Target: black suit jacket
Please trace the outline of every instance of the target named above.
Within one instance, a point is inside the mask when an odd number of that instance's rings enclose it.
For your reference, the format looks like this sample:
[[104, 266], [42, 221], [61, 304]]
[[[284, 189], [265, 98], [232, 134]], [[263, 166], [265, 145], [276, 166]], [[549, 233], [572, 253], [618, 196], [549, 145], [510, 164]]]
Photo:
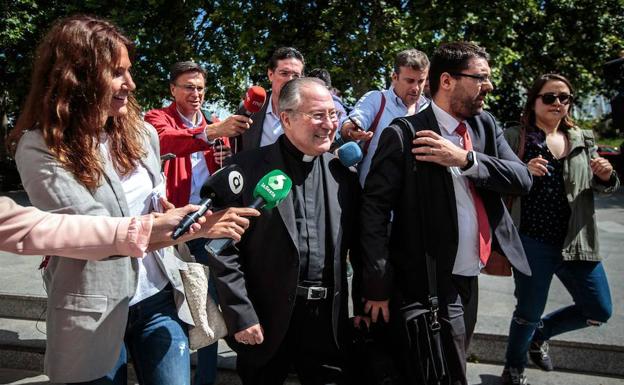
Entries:
[[[234, 142], [232, 146], [233, 152], [237, 153], [242, 151], [260, 147], [264, 121], [266, 116], [267, 109], [270, 102], [271, 93], [269, 91], [265, 102], [260, 111], [251, 115], [250, 117], [253, 122], [248, 130], [242, 134], [232, 138]], [[242, 103], [236, 113], [238, 115], [245, 115], [245, 110]]]
[[[227, 341], [238, 354], [247, 355], [247, 361], [262, 365], [273, 355], [285, 336], [294, 306], [299, 273], [299, 258], [294, 207], [290, 195], [273, 210], [263, 210], [260, 217], [253, 219], [252, 223], [237, 246], [238, 252], [230, 249], [228, 253], [210, 261], [224, 317], [230, 335]], [[359, 233], [357, 225], [360, 191], [356, 173], [343, 166], [333, 155], [326, 153], [321, 158], [327, 205], [325, 211], [328, 216], [330, 233], [327, 240], [332, 244], [334, 281], [332, 322], [334, 337], [338, 343], [339, 328], [347, 321], [347, 299], [348, 291], [345, 266], [348, 251], [352, 262], [358, 258]], [[245, 181], [241, 205], [247, 206], [253, 202], [252, 193], [257, 183], [265, 174], [275, 169], [285, 170], [279, 140], [271, 145], [241, 153], [231, 158], [231, 162], [240, 165], [244, 171]], [[264, 328], [265, 342], [254, 346], [239, 344], [230, 336], [258, 323]]]
[[[385, 300], [398, 293], [401, 298], [412, 300], [425, 300], [427, 292], [427, 284], [424, 254], [426, 248], [436, 260], [438, 291], [442, 297], [451, 284], [451, 277], [458, 245], [458, 229], [455, 196], [451, 175], [446, 168], [430, 162], [416, 161], [411, 152], [414, 133], [401, 119], [406, 119], [416, 131], [429, 129], [441, 133], [431, 106], [419, 114], [405, 118], [397, 119], [383, 131], [365, 184], [361, 212], [363, 256], [364, 264], [363, 297], [374, 300]], [[491, 114], [484, 112], [468, 120], [472, 130], [472, 139], [478, 166], [478, 174], [471, 178], [483, 200], [492, 229], [494, 247], [499, 247], [514, 266], [524, 273], [531, 273], [518, 234], [509, 214], [501, 199], [501, 194], [527, 194], [533, 181], [528, 170], [509, 147]], [[387, 231], [391, 210], [394, 214], [391, 233]]]

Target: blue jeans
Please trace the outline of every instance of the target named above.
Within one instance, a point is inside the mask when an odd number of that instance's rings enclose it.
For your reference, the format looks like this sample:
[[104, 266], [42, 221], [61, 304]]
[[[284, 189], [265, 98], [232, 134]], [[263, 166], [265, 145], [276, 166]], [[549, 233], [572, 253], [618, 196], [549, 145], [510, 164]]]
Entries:
[[[197, 350], [197, 359], [198, 357], [197, 367], [195, 372], [194, 385], [212, 385], [216, 382], [217, 368], [217, 364], [218, 342]], [[206, 239], [200, 238], [186, 242], [191, 254], [195, 257], [196, 261], [203, 264], [207, 264], [208, 257], [205, 248]], [[208, 290], [214, 301], [218, 304], [218, 298], [212, 274], [210, 275]]]
[[[521, 235], [523, 245], [533, 276], [527, 276], [514, 269], [515, 293], [517, 303], [510, 326], [505, 367], [524, 368], [527, 361], [527, 352], [532, 340], [544, 341], [563, 333], [606, 322], [610, 318], [612, 311], [611, 297], [605, 272], [602, 263], [589, 261], [563, 261], [560, 248], [540, 242], [525, 236]], [[547, 300], [550, 284], [555, 273], [573, 298], [574, 304], [559, 309], [543, 317], [542, 316]]]
[[190, 385], [190, 362], [187, 327], [178, 317], [171, 286], [166, 287], [158, 293], [130, 307], [125, 335], [119, 359], [112, 370], [105, 376], [99, 379], [82, 383], [92, 385], [127, 385], [127, 365], [128, 351], [130, 352], [136, 373], [140, 384], [159, 385], [168, 385], [173, 384]]

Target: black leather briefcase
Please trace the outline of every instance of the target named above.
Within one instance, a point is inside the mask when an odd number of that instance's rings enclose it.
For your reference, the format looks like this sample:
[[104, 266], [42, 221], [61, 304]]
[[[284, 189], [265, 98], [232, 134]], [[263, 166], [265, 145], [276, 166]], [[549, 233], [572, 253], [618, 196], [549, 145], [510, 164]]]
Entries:
[[402, 323], [405, 339], [402, 353], [405, 372], [409, 384], [428, 385], [443, 385], [450, 384], [445, 356], [440, 334], [441, 326], [437, 318], [437, 298], [430, 297], [429, 304], [425, 305], [418, 302], [412, 303], [401, 308]]

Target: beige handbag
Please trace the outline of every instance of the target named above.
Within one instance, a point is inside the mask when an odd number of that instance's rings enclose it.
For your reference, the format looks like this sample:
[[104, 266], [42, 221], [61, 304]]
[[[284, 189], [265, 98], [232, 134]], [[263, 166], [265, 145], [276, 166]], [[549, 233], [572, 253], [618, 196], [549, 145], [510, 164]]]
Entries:
[[206, 266], [196, 262], [185, 243], [177, 245], [177, 253], [180, 258], [186, 262], [188, 266], [188, 270], [180, 270], [186, 297], [195, 326], [189, 326], [189, 340], [190, 348], [194, 350], [210, 345], [216, 342], [227, 335], [227, 328], [220, 309], [214, 301], [208, 291], [208, 280], [210, 279], [209, 268]]

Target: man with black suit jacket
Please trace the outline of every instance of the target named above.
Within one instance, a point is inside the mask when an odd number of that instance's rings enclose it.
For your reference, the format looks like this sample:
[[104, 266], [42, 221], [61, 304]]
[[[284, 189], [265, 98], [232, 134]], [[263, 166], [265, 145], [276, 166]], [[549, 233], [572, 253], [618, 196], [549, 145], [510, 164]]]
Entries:
[[347, 383], [343, 355], [339, 347], [348, 318], [347, 299], [348, 288], [345, 267], [347, 251], [352, 260], [358, 258], [358, 216], [360, 189], [355, 172], [343, 166], [337, 158], [327, 152], [334, 138], [340, 115], [335, 109], [331, 95], [320, 79], [302, 78], [287, 82], [280, 94], [279, 107], [284, 133], [274, 144], [240, 153], [231, 158], [231, 162], [241, 166], [245, 174], [245, 185], [241, 204], [245, 206], [253, 202], [252, 192], [257, 182], [271, 170], [281, 169], [293, 180], [292, 191], [275, 209], [265, 211], [251, 225], [235, 251], [231, 248], [222, 255], [210, 260], [224, 316], [230, 335], [227, 341], [237, 353], [237, 369], [244, 384], [282, 384], [292, 365], [303, 384]]
[[[531, 174], [508, 146], [493, 116], [483, 110], [484, 98], [493, 89], [487, 55], [484, 49], [470, 43], [459, 42], [442, 45], [435, 52], [431, 62], [429, 82], [433, 99], [431, 106], [416, 115], [395, 120], [382, 134], [364, 189], [361, 217], [364, 273], [362, 295], [366, 298], [365, 311], [370, 311], [374, 322], [380, 315], [393, 324], [399, 317], [399, 306], [417, 301], [426, 302], [428, 293], [425, 250], [434, 258], [442, 327], [442, 342], [452, 384], [466, 384], [466, 351], [476, 320], [478, 291], [477, 276], [487, 262], [491, 250], [500, 250], [518, 270], [530, 275], [530, 270], [516, 230], [501, 198], [501, 194], [527, 194], [532, 184]], [[394, 215], [390, 234], [388, 228], [391, 211]]]
[[[278, 110], [278, 102], [281, 89], [285, 83], [292, 79], [303, 76], [305, 61], [303, 56], [297, 49], [290, 47], [280, 47], [274, 52], [269, 61], [267, 71], [267, 75], [271, 85], [271, 91], [268, 96], [268, 100], [264, 104], [260, 111], [251, 115], [252, 124], [249, 129], [238, 136], [234, 137], [233, 150], [235, 153], [268, 145], [274, 143], [280, 135], [284, 132], [282, 127]], [[236, 114], [239, 115], [244, 115], [244, 108], [241, 106]]]

